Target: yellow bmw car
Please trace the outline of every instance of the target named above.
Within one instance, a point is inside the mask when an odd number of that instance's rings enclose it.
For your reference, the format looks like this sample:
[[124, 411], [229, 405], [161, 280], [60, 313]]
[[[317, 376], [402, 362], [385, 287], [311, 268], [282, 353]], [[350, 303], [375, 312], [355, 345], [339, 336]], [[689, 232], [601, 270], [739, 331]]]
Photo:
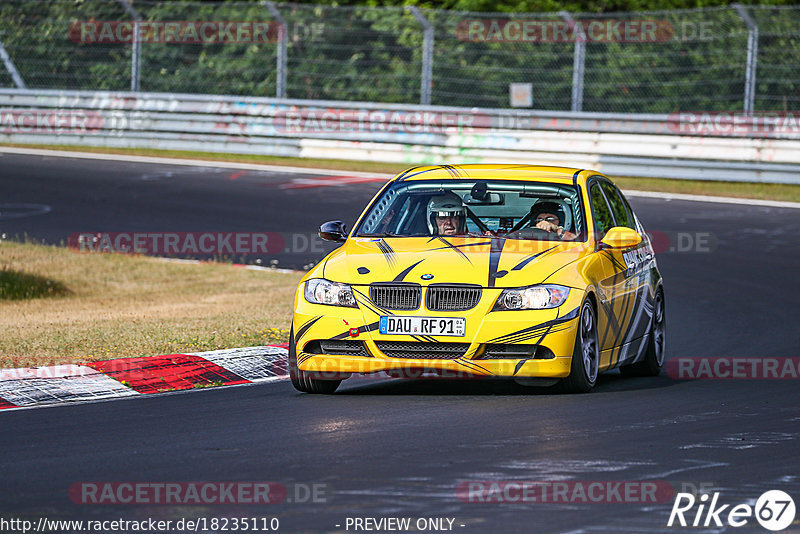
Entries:
[[349, 232], [339, 220], [321, 225], [322, 238], [343, 243], [303, 277], [297, 291], [289, 347], [289, 372], [294, 388], [307, 393], [331, 393], [351, 374], [385, 373], [391, 376], [460, 376], [513, 379], [532, 385], [557, 385], [565, 392], [588, 392], [594, 387], [600, 372], [619, 367], [624, 375], [658, 375], [665, 359], [665, 309], [662, 282], [650, 240], [623, 194], [606, 176], [592, 170], [542, 166], [473, 164], [420, 167], [407, 170], [388, 182], [377, 194]]

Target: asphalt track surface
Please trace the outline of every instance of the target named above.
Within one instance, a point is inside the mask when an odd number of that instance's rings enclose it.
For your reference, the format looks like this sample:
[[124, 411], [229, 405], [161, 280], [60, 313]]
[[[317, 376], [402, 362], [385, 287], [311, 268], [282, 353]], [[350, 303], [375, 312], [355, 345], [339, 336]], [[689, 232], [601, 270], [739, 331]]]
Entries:
[[[797, 380], [674, 380], [666, 376], [628, 380], [613, 372], [603, 375], [591, 394], [566, 396], [500, 382], [408, 380], [346, 382], [334, 396], [302, 395], [283, 382], [47, 408], [0, 412], [0, 518], [79, 518], [280, 517], [280, 532], [344, 532], [346, 517], [453, 517], [456, 532], [767, 532], [752, 519], [742, 528], [667, 528], [672, 501], [652, 503], [514, 502], [473, 503], [459, 501], [455, 490], [463, 481], [666, 481], [676, 489], [705, 486], [720, 492], [720, 504], [753, 503], [765, 490], [782, 489], [800, 503], [800, 397]], [[305, 189], [281, 189], [291, 176], [252, 172], [230, 180], [231, 171], [200, 171], [196, 168], [4, 155], [0, 160], [0, 202], [50, 205], [49, 213], [0, 221], [0, 231], [56, 241], [81, 230], [216, 230], [313, 232], [319, 222], [337, 217], [352, 223], [379, 183]], [[632, 198], [632, 204], [649, 231], [662, 231], [691, 251], [662, 251], [657, 258], [665, 281], [668, 329], [668, 357], [768, 357], [797, 355], [800, 247], [800, 210]], [[276, 481], [285, 484], [325, 484], [325, 502], [224, 506], [106, 506], [73, 504], [67, 493], [72, 483], [83, 481]], [[710, 245], [686, 246], [699, 235]], [[306, 255], [281, 263], [306, 262]], [[800, 531], [797, 521], [786, 532]]]

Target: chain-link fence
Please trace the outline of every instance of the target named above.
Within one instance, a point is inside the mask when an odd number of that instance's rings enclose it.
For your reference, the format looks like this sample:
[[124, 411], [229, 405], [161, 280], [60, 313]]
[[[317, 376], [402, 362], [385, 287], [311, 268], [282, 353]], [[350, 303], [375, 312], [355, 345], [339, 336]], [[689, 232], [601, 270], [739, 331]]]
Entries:
[[0, 87], [104, 90], [270, 96], [298, 99], [363, 101], [508, 108], [514, 106], [548, 110], [653, 113], [705, 110], [722, 111], [795, 111], [800, 109], [800, 7], [741, 6], [686, 10], [604, 14], [566, 13], [475, 13], [391, 7], [337, 7], [303, 4], [183, 2], [108, 0], [4, 0], [0, 6]]

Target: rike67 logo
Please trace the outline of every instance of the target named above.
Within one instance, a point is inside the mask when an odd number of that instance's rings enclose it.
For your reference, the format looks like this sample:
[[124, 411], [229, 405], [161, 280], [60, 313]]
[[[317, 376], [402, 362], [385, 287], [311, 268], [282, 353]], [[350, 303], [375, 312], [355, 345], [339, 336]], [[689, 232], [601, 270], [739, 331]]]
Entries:
[[711, 496], [702, 493], [698, 498], [690, 493], [677, 493], [667, 526], [696, 527], [722, 527], [726, 525], [732, 527], [741, 527], [747, 525], [754, 519], [764, 528], [775, 532], [783, 530], [793, 523], [796, 511], [794, 502], [791, 496], [781, 490], [771, 490], [762, 494], [757, 500], [754, 506], [744, 503], [733, 505], [719, 503], [720, 493], [716, 492]]

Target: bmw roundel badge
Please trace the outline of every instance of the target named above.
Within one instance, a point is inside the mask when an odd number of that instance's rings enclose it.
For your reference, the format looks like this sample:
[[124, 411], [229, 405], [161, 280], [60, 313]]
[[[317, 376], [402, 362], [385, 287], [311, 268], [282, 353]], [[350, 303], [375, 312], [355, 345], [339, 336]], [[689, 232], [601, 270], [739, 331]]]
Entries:
[[425, 274], [421, 275], [421, 277], [422, 280], [430, 280], [434, 278], [434, 275], [430, 274]]

